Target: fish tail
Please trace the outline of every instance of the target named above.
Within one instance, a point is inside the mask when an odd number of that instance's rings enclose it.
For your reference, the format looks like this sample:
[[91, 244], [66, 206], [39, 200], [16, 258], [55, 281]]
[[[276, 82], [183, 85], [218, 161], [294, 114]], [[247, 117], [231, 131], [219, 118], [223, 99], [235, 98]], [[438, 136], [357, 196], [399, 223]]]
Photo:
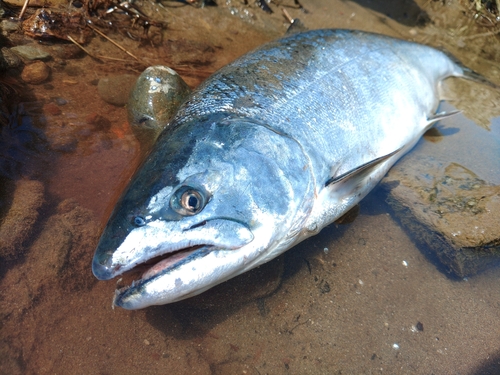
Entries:
[[500, 90], [500, 86], [492, 82], [485, 77], [478, 73], [473, 70], [466, 67], [462, 66], [463, 72], [463, 78], [482, 84], [486, 85], [495, 89]]
[[461, 69], [461, 73], [456, 76], [482, 84], [486, 85], [495, 89], [500, 90], [500, 86], [492, 82], [482, 75], [463, 64], [460, 60], [445, 50], [441, 51]]

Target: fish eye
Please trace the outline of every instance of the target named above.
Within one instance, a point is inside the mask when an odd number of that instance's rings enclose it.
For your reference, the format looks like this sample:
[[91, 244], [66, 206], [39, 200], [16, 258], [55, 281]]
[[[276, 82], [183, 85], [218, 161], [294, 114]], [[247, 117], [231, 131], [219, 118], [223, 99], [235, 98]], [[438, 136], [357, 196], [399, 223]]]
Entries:
[[144, 226], [146, 223], [146, 222], [145, 218], [139, 215], [136, 216], [132, 219], [134, 225], [138, 227]]
[[176, 191], [172, 196], [170, 204], [173, 210], [182, 215], [189, 216], [194, 215], [200, 212], [204, 207], [206, 203], [206, 200], [203, 194], [199, 191], [191, 187], [183, 186]]

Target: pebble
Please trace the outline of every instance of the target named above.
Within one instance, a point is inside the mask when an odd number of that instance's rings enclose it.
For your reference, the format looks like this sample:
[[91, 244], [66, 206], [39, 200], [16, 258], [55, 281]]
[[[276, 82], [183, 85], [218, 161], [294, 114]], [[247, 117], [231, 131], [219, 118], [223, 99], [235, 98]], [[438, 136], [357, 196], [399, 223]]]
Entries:
[[129, 94], [136, 81], [137, 76], [126, 74], [111, 76], [105, 77], [100, 79], [97, 86], [99, 96], [105, 101], [110, 104], [118, 106], [124, 106], [128, 103]]
[[46, 51], [38, 47], [31, 45], [22, 45], [14, 47], [9, 49], [21, 57], [28, 60], [45, 60], [50, 58], [52, 56]]
[[56, 98], [51, 98], [58, 106], [62, 106], [67, 104], [69, 102], [66, 99], [58, 97], [54, 97]]
[[47, 80], [50, 74], [50, 69], [44, 62], [40, 61], [35, 62], [26, 66], [25, 66], [21, 74], [21, 77], [24, 82], [32, 84], [38, 84], [42, 83]]

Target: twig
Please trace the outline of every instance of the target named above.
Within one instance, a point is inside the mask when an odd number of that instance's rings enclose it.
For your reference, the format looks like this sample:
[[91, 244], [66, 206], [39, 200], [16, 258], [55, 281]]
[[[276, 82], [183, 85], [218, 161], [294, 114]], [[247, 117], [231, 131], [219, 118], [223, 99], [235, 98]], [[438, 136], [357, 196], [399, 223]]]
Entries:
[[91, 29], [99, 34], [105, 38], [117, 47], [135, 59], [140, 62], [140, 59], [138, 58], [134, 55], [119, 44], [118, 43], [114, 41], [99, 30], [87, 23], [87, 26], [91, 28]]
[[295, 21], [294, 20], [287, 11], [286, 9], [282, 8], [282, 11], [285, 17], [290, 24], [291, 24]]
[[67, 37], [70, 41], [76, 45], [91, 57], [98, 60], [100, 59], [95, 56], [87, 49], [80, 44], [69, 35], [67, 35]]
[[22, 18], [28, 6], [30, 0], [25, 0], [24, 4], [19, 15], [18, 21], [19, 19], [19, 22]]

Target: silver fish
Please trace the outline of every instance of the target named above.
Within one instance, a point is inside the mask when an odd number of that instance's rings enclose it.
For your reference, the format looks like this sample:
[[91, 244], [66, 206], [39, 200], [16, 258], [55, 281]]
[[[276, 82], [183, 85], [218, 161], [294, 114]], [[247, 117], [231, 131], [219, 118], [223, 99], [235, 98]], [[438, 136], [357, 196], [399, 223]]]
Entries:
[[131, 286], [116, 290], [114, 304], [127, 309], [135, 309], [178, 301], [198, 294], [222, 282], [269, 261], [301, 241], [317, 233], [352, 208], [373, 188], [399, 158], [413, 147], [425, 131], [443, 115], [434, 115], [439, 102], [438, 90], [442, 80], [450, 76], [465, 76], [467, 71], [441, 52], [429, 47], [370, 33], [346, 30], [316, 30], [291, 35], [264, 45], [223, 68], [198, 87], [181, 106], [122, 196], [104, 231], [93, 260], [93, 272], [98, 279], [108, 280], [147, 263], [149, 268]]

